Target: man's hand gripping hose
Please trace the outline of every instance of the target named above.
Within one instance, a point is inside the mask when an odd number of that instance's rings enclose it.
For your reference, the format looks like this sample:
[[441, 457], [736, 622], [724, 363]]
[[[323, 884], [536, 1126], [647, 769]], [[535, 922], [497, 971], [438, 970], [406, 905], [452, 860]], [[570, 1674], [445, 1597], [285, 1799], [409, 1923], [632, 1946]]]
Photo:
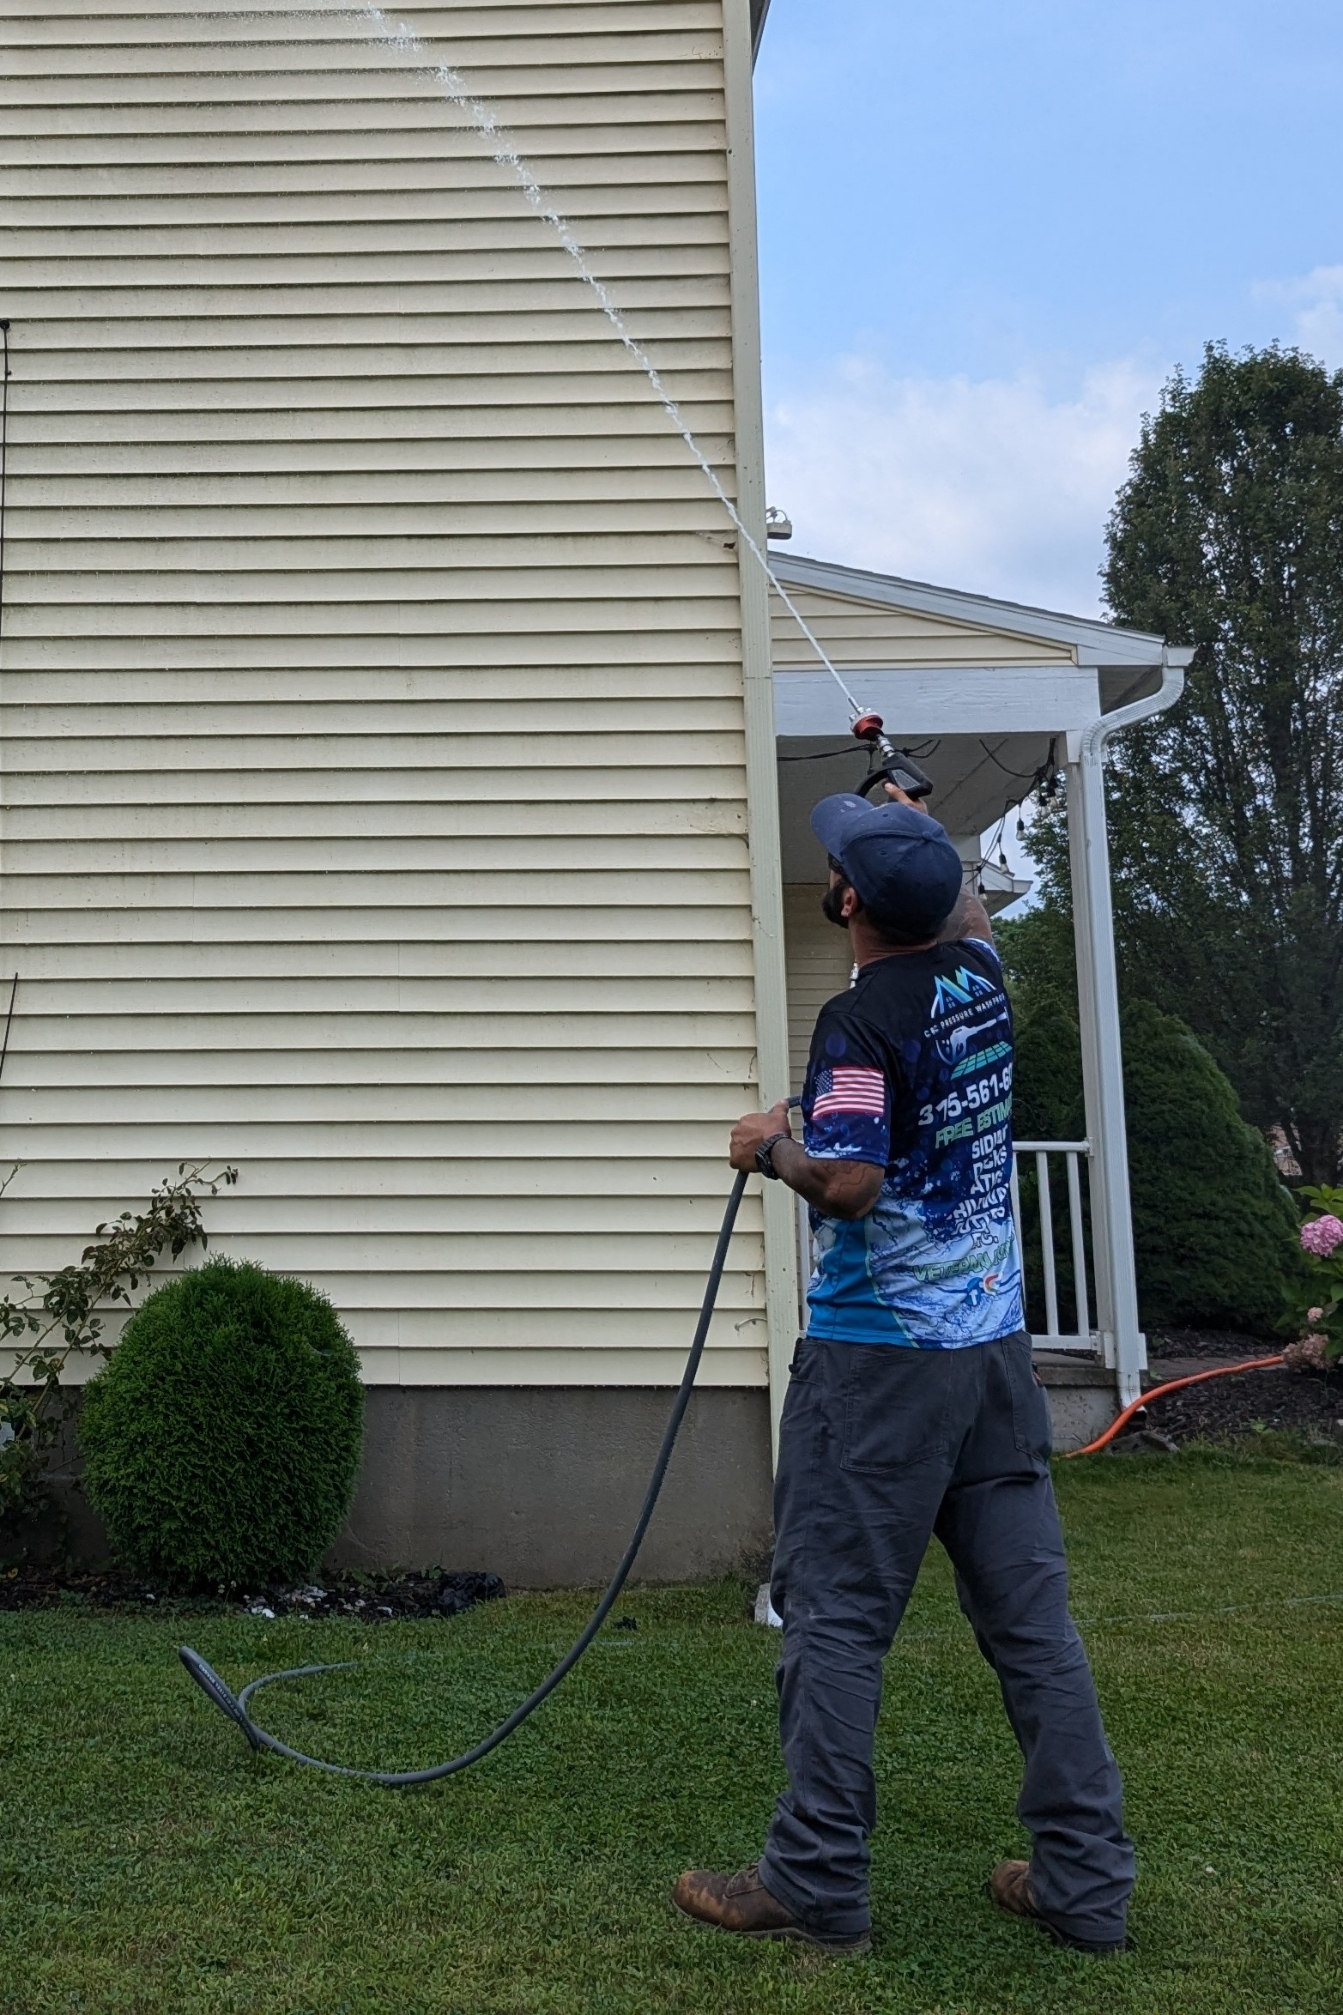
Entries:
[[326, 1772], [359, 1778], [386, 1788], [409, 1788], [448, 1777], [479, 1761], [508, 1738], [566, 1677], [592, 1643], [614, 1605], [635, 1562], [653, 1514], [688, 1405], [704, 1349], [747, 1176], [739, 1172], [727, 1202], [690, 1350], [634, 1531], [607, 1588], [583, 1632], [539, 1686], [491, 1733], [462, 1755], [429, 1768], [397, 1772], [367, 1770], [311, 1757], [288, 1745], [256, 1724], [248, 1708], [258, 1689], [276, 1682], [349, 1668], [350, 1663], [311, 1665], [265, 1674], [251, 1681], [236, 1696], [202, 1656], [189, 1646], [180, 1646], [179, 1655], [188, 1673], [220, 1711], [237, 1723], [251, 1746]]

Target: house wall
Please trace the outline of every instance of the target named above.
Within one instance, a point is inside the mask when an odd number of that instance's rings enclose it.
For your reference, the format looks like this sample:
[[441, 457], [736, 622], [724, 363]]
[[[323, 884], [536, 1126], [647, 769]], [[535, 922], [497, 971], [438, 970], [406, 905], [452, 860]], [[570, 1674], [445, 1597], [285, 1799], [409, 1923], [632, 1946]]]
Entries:
[[[721, 507], [546, 224], [428, 72], [348, 9], [51, 3], [0, 25], [6, 64], [4, 307], [11, 319], [10, 472], [3, 643], [3, 954], [21, 981], [0, 1103], [4, 1150], [25, 1162], [0, 1217], [0, 1265], [33, 1268], [66, 1261], [88, 1230], [183, 1160], [235, 1161], [240, 1183], [206, 1207], [214, 1244], [316, 1281], [346, 1315], [373, 1387], [665, 1387], [678, 1376], [726, 1190], [724, 1126], [757, 1096], [738, 555]], [[518, 1], [398, 11], [504, 122], [651, 352], [730, 489], [736, 486], [727, 93], [720, 0]], [[708, 1389], [762, 1387], [766, 1378], [760, 1202], [747, 1200], [701, 1376]]]
[[852, 961], [848, 936], [826, 920], [819, 905], [826, 886], [821, 880], [815, 885], [788, 884], [785, 888], [785, 924], [787, 957], [790, 1077], [792, 1093], [800, 1095], [805, 1079], [812, 1033], [821, 1007], [849, 985]]

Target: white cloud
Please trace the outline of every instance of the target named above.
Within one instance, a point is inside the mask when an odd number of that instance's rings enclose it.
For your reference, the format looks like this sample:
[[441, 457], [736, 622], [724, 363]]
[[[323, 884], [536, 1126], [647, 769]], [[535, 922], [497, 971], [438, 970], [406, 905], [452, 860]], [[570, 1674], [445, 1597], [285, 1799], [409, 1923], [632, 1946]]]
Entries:
[[1097, 610], [1104, 523], [1138, 437], [1140, 414], [1157, 406], [1163, 374], [1128, 359], [1090, 370], [1074, 398], [1053, 398], [1031, 377], [985, 380], [896, 377], [871, 360], [853, 357], [840, 359], [813, 384], [775, 400], [766, 413], [769, 498], [794, 519], [794, 551], [1080, 614]]
[[1256, 290], [1262, 294], [1296, 304], [1294, 337], [1301, 348], [1332, 367], [1343, 366], [1343, 265], [1316, 268], [1299, 280]]

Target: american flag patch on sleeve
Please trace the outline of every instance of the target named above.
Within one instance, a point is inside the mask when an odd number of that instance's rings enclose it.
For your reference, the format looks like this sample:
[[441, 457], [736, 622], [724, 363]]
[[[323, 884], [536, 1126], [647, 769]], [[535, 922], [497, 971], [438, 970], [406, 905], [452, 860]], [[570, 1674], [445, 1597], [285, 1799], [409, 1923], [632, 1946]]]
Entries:
[[883, 1119], [886, 1111], [886, 1085], [883, 1073], [876, 1068], [842, 1067], [822, 1069], [817, 1075], [812, 1113], [814, 1119], [839, 1114], [854, 1114]]

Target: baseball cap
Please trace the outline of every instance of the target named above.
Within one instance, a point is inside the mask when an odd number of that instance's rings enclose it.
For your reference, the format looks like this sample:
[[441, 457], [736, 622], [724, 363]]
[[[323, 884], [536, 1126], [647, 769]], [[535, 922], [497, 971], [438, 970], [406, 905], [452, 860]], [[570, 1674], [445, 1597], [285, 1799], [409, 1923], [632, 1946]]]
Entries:
[[811, 813], [812, 833], [840, 865], [865, 906], [879, 919], [910, 933], [933, 935], [950, 914], [962, 889], [962, 862], [943, 827], [927, 814], [895, 801], [873, 805], [855, 794], [836, 794], [823, 799]]

